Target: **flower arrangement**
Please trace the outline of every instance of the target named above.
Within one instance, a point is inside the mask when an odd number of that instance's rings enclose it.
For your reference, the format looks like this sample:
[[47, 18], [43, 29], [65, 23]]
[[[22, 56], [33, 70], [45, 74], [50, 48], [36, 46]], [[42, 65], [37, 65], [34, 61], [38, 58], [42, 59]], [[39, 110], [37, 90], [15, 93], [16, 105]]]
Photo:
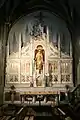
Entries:
[[10, 89], [11, 100], [13, 104], [14, 103], [14, 99], [16, 98], [14, 98], [16, 93], [15, 88], [14, 84], [13, 86], [12, 84], [10, 87], [11, 91]]
[[10, 94], [13, 94], [11, 93], [15, 94], [16, 93], [15, 88], [14, 84], [13, 86], [12, 84], [10, 87], [11, 91], [10, 89]]
[[14, 90], [15, 88], [15, 86], [13, 84], [10, 88], [12, 89], [10, 90]]
[[66, 90], [67, 90], [71, 87], [68, 85], [69, 84], [65, 85]]

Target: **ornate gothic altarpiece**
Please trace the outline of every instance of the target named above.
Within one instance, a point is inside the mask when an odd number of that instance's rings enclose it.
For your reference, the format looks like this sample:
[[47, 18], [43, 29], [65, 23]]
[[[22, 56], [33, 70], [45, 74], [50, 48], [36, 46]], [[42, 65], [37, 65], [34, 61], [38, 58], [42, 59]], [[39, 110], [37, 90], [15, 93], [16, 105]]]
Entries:
[[[17, 33], [15, 33], [13, 34], [14, 42], [16, 42], [13, 45], [13, 53], [11, 50], [10, 45], [10, 41], [9, 39], [8, 44], [7, 48], [8, 48], [7, 54], [6, 73], [5, 87], [5, 91], [9, 89], [6, 88], [8, 88], [12, 85], [16, 86], [16, 90], [18, 91], [22, 91], [24, 92], [33, 90], [40, 91], [45, 91], [64, 90], [65, 85], [68, 84], [71, 86], [73, 86], [72, 77], [72, 61], [71, 48], [70, 51], [70, 55], [66, 54], [61, 51], [61, 35], [62, 34], [58, 33], [57, 44], [57, 48], [56, 45], [54, 43], [50, 42], [50, 33], [49, 26], [42, 24], [40, 20], [42, 20], [41, 19], [37, 20], [36, 20], [31, 29], [29, 32], [29, 38], [28, 36], [29, 42], [26, 44], [23, 39], [24, 35], [20, 32], [17, 38]], [[16, 46], [14, 45], [18, 40], [19, 44]], [[18, 49], [17, 52], [16, 51], [15, 53], [16, 49]]]

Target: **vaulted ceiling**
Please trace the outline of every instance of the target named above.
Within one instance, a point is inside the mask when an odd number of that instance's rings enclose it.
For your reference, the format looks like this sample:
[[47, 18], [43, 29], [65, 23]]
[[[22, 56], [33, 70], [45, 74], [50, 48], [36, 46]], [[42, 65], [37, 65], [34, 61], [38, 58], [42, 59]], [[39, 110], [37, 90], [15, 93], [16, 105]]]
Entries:
[[80, 0], [0, 0], [0, 22], [1, 24], [6, 22], [10, 22], [8, 23], [12, 24], [18, 19], [25, 14], [27, 14], [34, 11], [39, 10], [41, 9], [50, 11], [51, 12], [57, 16], [61, 18], [67, 23], [68, 27], [70, 30], [76, 27], [78, 24], [80, 20], [80, 7], [79, 9], [80, 4]]
[[[79, 15], [77, 14], [79, 14], [78, 10], [79, 8], [77, 7], [77, 3], [79, 3], [79, 0], [76, 0], [75, 2], [72, 0], [0, 0], [0, 16], [1, 14], [0, 20], [1, 24], [3, 22], [10, 22], [11, 24], [15, 22], [16, 20], [22, 16], [22, 15], [27, 14], [34, 11], [39, 10], [41, 9], [50, 11], [51, 12], [57, 16], [62, 18], [67, 24], [69, 27], [69, 29], [73, 29], [74, 25], [77, 23], [76, 20]], [[75, 15], [76, 10], [77, 12]], [[76, 15], [77, 17], [74, 16]]]

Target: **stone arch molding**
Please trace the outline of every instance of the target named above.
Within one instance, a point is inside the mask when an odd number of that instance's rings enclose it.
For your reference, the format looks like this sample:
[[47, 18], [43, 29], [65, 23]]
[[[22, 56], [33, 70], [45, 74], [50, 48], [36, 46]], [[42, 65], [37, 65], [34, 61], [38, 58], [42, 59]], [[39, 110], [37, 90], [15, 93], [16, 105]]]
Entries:
[[[61, 19], [57, 18], [51, 14], [45, 11], [39, 11], [24, 17], [15, 24], [12, 28], [9, 34], [7, 49], [7, 58], [6, 77], [6, 85], [13, 84], [18, 83], [16, 84], [26, 83], [25, 87], [26, 86], [30, 87], [30, 83], [32, 82], [34, 87], [45, 87], [46, 85], [45, 77], [47, 74], [48, 82], [47, 80], [48, 84], [49, 87], [53, 85], [56, 82], [58, 82], [60, 85], [62, 81], [63, 82], [65, 83], [66, 81], [72, 84], [72, 69], [71, 71], [72, 65], [72, 53], [70, 41], [70, 35], [68, 30], [66, 27], [65, 23]], [[45, 53], [45, 60], [42, 71], [40, 72], [36, 70], [34, 62], [35, 51], [38, 45], [40, 45], [42, 46]], [[61, 81], [61, 75], [60, 71], [61, 67], [61, 62], [64, 62], [65, 60], [65, 64], [69, 62], [70, 64], [70, 72], [66, 74], [65, 72], [64, 74], [64, 78], [65, 80]], [[69, 77], [67, 81], [66, 79], [66, 75], [69, 75]], [[39, 85], [37, 79], [38, 78], [43, 81], [39, 81]], [[57, 77], [57, 81], [55, 81], [54, 80], [55, 76]], [[55, 63], [57, 67], [55, 68], [53, 68], [53, 67]], [[50, 68], [48, 67], [51, 67], [51, 74], [50, 73]], [[52, 69], [57, 69], [56, 71]], [[51, 77], [51, 78], [48, 77], [52, 76]]]

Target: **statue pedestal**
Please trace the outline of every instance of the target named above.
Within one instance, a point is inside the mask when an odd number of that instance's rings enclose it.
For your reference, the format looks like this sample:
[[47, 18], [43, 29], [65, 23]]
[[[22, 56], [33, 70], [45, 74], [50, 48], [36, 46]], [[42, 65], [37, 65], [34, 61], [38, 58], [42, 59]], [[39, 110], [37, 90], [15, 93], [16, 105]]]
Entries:
[[45, 85], [44, 76], [42, 72], [41, 74], [37, 74], [36, 81], [36, 86], [39, 87], [45, 87]]

